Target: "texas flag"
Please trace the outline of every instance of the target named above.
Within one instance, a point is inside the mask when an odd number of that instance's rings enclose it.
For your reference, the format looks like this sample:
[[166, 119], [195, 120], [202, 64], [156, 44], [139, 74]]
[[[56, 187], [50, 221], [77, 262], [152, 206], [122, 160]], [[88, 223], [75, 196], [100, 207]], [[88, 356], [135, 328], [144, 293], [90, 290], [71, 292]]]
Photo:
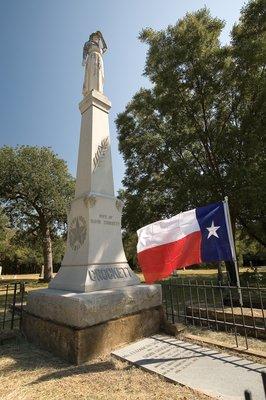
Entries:
[[138, 230], [138, 243], [137, 248], [138, 260], [145, 278], [146, 283], [152, 283], [168, 276], [176, 269], [178, 269], [195, 264], [199, 264], [204, 262], [225, 261], [233, 260], [232, 240], [228, 229], [229, 225], [227, 214], [226, 205], [223, 201], [187, 211], [179, 214], [169, 219], [159, 221], [146, 226]]

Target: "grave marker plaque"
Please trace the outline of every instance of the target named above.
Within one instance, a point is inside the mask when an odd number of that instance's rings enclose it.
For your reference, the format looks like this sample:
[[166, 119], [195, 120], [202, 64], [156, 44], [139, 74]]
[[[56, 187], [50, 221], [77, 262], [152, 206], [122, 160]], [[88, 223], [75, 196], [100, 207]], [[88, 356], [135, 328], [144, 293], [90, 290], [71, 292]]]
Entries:
[[148, 370], [155, 372], [168, 379], [204, 393], [217, 399], [228, 400], [241, 400], [245, 398], [244, 395], [245, 390], [249, 390], [252, 394], [253, 398], [257, 400], [265, 400], [265, 396], [262, 378], [262, 372], [266, 372], [266, 368], [262, 365], [254, 363], [248, 360], [242, 359], [236, 356], [218, 352], [217, 350], [211, 349], [194, 344], [182, 341], [175, 338], [163, 335], [154, 335], [154, 336], [141, 340], [124, 348], [114, 351], [112, 354], [122, 359], [130, 362]]

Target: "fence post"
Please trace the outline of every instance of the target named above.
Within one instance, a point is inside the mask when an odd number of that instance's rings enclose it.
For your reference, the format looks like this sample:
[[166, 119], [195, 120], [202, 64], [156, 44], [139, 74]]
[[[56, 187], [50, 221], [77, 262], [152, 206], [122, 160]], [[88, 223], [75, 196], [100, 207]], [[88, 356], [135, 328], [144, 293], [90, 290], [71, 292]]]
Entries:
[[7, 306], [8, 294], [9, 286], [7, 283], [6, 288], [5, 300], [3, 320], [2, 328], [4, 329], [5, 327], [6, 314]]
[[252, 297], [248, 281], [247, 284], [247, 285], [250, 305], [252, 321], [253, 324], [254, 334], [257, 339], [257, 332], [255, 322], [254, 316], [253, 307]]
[[19, 326], [21, 330], [21, 326], [23, 314], [23, 305], [25, 290], [25, 283], [23, 282], [21, 283], [20, 284], [20, 288], [21, 298], [20, 313], [20, 317]]
[[223, 318], [225, 329], [226, 333], [227, 331], [226, 316], [224, 306], [224, 301], [222, 288], [220, 283], [219, 285], [219, 289], [221, 300], [221, 305], [223, 314]]
[[261, 290], [259, 289], [261, 289], [258, 283], [257, 284], [257, 288], [259, 292], [260, 301], [262, 314], [264, 324], [264, 328], [266, 331], [266, 324], [264, 311], [264, 307], [263, 300], [261, 294]]
[[172, 278], [170, 278], [170, 293], [171, 309], [172, 317], [172, 321], [173, 325], [175, 323], [174, 312], [173, 297], [173, 291]]
[[206, 310], [206, 317], [207, 321], [208, 329], [210, 329], [209, 314], [208, 304], [207, 295], [206, 288], [206, 284], [205, 280], [203, 281], [204, 293], [205, 304]]
[[231, 289], [232, 291], [232, 285], [231, 287], [229, 282], [229, 294], [231, 309], [232, 316], [234, 329], [235, 335], [236, 346], [238, 347], [237, 329], [237, 326], [235, 320], [234, 308], [233, 304], [232, 295]]
[[183, 304], [184, 316], [186, 325], [188, 324], [187, 313], [186, 302], [185, 297], [184, 282], [182, 278], [181, 280], [182, 289], [183, 299]]
[[190, 301], [191, 312], [192, 320], [192, 324], [195, 325], [194, 314], [193, 302], [192, 293], [191, 286], [191, 282], [192, 281], [188, 280], [189, 287]]
[[216, 303], [215, 299], [214, 290], [213, 282], [211, 281], [212, 295], [213, 303], [214, 311], [215, 319], [216, 329], [218, 332], [218, 325], [217, 316]]
[[198, 309], [199, 322], [201, 327], [202, 327], [201, 311], [200, 302], [199, 289], [198, 285], [198, 281], [196, 279], [196, 291], [197, 295]]
[[14, 291], [13, 295], [12, 308], [11, 313], [12, 311], [11, 324], [11, 329], [13, 329], [14, 324], [15, 308], [16, 301], [17, 287], [17, 283], [15, 283], [14, 286]]

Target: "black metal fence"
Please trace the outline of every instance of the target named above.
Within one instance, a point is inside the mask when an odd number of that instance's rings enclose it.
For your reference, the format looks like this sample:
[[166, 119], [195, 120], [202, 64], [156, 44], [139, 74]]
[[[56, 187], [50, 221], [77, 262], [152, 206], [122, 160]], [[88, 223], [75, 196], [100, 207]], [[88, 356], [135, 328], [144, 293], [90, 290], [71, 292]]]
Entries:
[[4, 338], [8, 337], [8, 333], [16, 329], [20, 329], [22, 313], [24, 303], [25, 293], [25, 282], [14, 282], [10, 283], [0, 283], [0, 342]]
[[190, 325], [207, 328], [212, 330], [229, 332], [234, 334], [236, 346], [239, 346], [239, 335], [243, 336], [245, 340], [245, 345], [248, 349], [248, 338], [253, 337], [261, 339], [266, 339], [266, 323], [264, 307], [266, 300], [266, 287], [261, 287], [260, 285], [252, 286], [247, 285], [239, 288], [228, 285], [215, 285], [212, 283], [193, 281], [193, 282], [177, 278], [172, 278], [162, 283], [163, 293], [163, 300], [166, 313], [167, 319], [173, 323], [180, 322]]

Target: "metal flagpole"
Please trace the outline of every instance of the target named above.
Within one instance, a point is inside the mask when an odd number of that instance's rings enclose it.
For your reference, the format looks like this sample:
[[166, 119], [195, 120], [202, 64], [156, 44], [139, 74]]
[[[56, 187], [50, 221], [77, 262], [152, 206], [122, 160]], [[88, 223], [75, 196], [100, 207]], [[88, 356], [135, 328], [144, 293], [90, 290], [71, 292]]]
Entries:
[[228, 196], [225, 196], [225, 198], [223, 202], [225, 214], [225, 217], [227, 228], [231, 250], [232, 255], [235, 268], [236, 277], [238, 290], [239, 296], [240, 305], [243, 306], [243, 302], [242, 293], [240, 285], [239, 273], [236, 255], [235, 246], [232, 229], [230, 214], [229, 209], [228, 200]]

